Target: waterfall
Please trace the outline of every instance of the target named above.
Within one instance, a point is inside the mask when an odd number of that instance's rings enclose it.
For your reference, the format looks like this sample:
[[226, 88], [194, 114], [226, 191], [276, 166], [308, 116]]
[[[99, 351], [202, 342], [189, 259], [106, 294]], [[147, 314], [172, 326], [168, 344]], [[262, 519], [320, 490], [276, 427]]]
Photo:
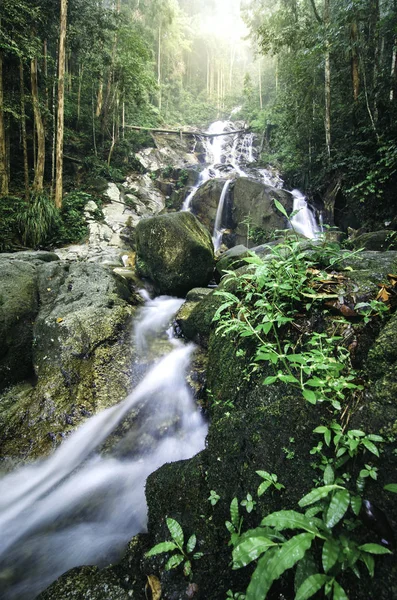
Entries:
[[228, 179], [225, 183], [223, 187], [218, 206], [216, 216], [213, 234], [213, 241], [215, 253], [220, 248], [222, 240], [222, 231], [221, 227], [225, 201], [227, 194], [229, 188], [232, 180]]
[[293, 213], [297, 212], [291, 219], [291, 225], [294, 230], [308, 238], [315, 239], [320, 230], [317, 224], [314, 216], [307, 203], [305, 196], [300, 191], [295, 189], [291, 192], [294, 198], [293, 205]]
[[[173, 339], [169, 332], [171, 319], [183, 301], [175, 298], [162, 297], [146, 301], [135, 328], [136, 346], [147, 354], [152, 342], [164, 337], [171, 349], [151, 367], [131, 394], [122, 402], [89, 419], [60, 446], [52, 456], [23, 467], [0, 480], [0, 578], [3, 600], [31, 600], [61, 574], [75, 566], [94, 564], [103, 566], [116, 559], [132, 537], [146, 528], [146, 506], [144, 488], [147, 476], [166, 462], [190, 458], [204, 447], [207, 426], [195, 406], [191, 393], [185, 382], [185, 373], [194, 347]], [[101, 454], [100, 449], [105, 443], [107, 452]]]

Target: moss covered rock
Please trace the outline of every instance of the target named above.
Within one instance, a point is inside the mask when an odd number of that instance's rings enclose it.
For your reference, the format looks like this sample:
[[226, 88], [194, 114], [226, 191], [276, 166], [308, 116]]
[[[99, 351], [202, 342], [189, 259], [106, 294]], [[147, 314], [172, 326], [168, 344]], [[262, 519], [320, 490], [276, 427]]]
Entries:
[[35, 265], [18, 260], [1, 257], [0, 262], [0, 390], [11, 384], [33, 376], [32, 352], [33, 332], [33, 325], [38, 309], [38, 296], [36, 270]]
[[33, 324], [26, 329], [31, 338], [26, 339], [26, 352], [31, 352], [36, 380], [35, 385], [12, 388], [4, 393], [0, 400], [0, 415], [1, 449], [2, 458], [9, 460], [40, 456], [49, 452], [61, 442], [63, 438], [89, 416], [123, 399], [131, 389], [132, 346], [129, 342], [132, 316], [135, 308], [129, 304], [130, 294], [128, 287], [104, 267], [94, 264], [68, 264], [60, 262], [44, 263], [37, 271], [37, 290], [40, 309]]
[[214, 261], [213, 246], [210, 234], [192, 213], [183, 212], [163, 215], [140, 221], [136, 230], [137, 256], [137, 265], [140, 275], [153, 281], [159, 293], [181, 296], [185, 294], [194, 287], [206, 286], [212, 277], [214, 268]]

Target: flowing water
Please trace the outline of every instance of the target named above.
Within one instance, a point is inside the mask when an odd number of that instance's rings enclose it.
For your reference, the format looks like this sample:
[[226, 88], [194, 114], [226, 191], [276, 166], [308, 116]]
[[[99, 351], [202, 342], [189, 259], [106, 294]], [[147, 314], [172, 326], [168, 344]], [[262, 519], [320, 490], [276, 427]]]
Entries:
[[[146, 301], [135, 328], [135, 344], [147, 362], [150, 347], [159, 342], [167, 346], [166, 354], [152, 365], [132, 393], [122, 402], [89, 419], [48, 458], [24, 467], [0, 479], [0, 596], [2, 600], [31, 600], [62, 573], [75, 566], [95, 564], [102, 566], [117, 559], [129, 540], [146, 529], [146, 505], [144, 487], [147, 476], [165, 463], [191, 457], [204, 447], [207, 425], [196, 408], [185, 378], [194, 346], [172, 339], [169, 328], [173, 316], [183, 301], [173, 298], [162, 297]], [[117, 428], [123, 422], [122, 434]], [[107, 452], [101, 453], [101, 447], [105, 447]]]
[[[228, 177], [220, 195], [213, 235], [213, 239], [215, 251], [219, 250], [222, 242], [222, 218], [224, 211], [224, 204], [231, 181], [237, 177], [251, 177], [270, 187], [282, 189], [285, 184], [277, 172], [273, 170], [256, 167], [257, 152], [255, 146], [255, 135], [251, 133], [233, 134], [229, 132], [242, 128], [241, 122], [236, 124], [230, 121], [217, 121], [211, 124], [206, 133], [218, 135], [209, 138], [205, 137], [202, 141], [205, 152], [205, 167], [201, 172], [196, 186], [191, 189], [182, 206], [182, 211], [190, 211], [193, 199], [198, 189], [213, 177], [222, 178]], [[292, 190], [292, 194], [294, 199], [293, 212], [296, 213], [291, 220], [292, 227], [299, 233], [309, 238], [315, 238], [320, 230], [313, 213], [309, 207], [303, 194], [298, 190]], [[232, 114], [241, 110], [237, 108]]]

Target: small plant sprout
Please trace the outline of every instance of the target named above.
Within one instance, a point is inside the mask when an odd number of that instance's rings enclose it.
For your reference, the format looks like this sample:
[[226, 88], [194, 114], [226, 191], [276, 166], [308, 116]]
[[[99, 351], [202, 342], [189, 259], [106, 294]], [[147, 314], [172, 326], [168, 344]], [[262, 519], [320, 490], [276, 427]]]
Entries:
[[247, 495], [245, 499], [244, 499], [240, 502], [241, 506], [245, 507], [248, 514], [249, 513], [250, 513], [255, 509], [256, 503], [255, 499], [254, 501], [250, 493], [247, 493]]
[[235, 496], [231, 502], [230, 507], [230, 521], [226, 521], [225, 525], [231, 537], [229, 545], [234, 545], [239, 538], [243, 522], [243, 517], [240, 517], [239, 510], [238, 500]]
[[213, 490], [210, 491], [210, 496], [208, 497], [208, 501], [210, 502], [212, 506], [215, 506], [218, 502], [220, 500], [220, 496]]
[[259, 486], [257, 492], [258, 497], [262, 496], [272, 485], [278, 491], [285, 488], [285, 486], [278, 482], [277, 474], [271, 474], [265, 471], [255, 471], [263, 480]]
[[183, 571], [185, 576], [190, 578], [192, 575], [192, 560], [197, 560], [204, 556], [202, 552], [194, 552], [197, 542], [196, 534], [191, 535], [185, 546], [184, 541], [184, 533], [182, 527], [176, 520], [166, 517], [167, 526], [171, 535], [172, 541], [165, 541], [158, 544], [151, 548], [145, 555], [147, 558], [164, 553], [173, 553], [168, 560], [165, 566], [166, 571], [176, 568], [183, 562]]

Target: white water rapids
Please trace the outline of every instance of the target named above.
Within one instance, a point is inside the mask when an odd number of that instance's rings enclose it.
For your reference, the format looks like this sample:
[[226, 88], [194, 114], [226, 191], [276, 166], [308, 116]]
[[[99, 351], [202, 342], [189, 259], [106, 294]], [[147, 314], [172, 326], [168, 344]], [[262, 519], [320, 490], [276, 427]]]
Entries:
[[[233, 134], [229, 133], [237, 128], [232, 121], [216, 121], [210, 125], [206, 133], [217, 134], [213, 137], [203, 138], [202, 142], [205, 152], [205, 167], [200, 173], [197, 184], [190, 191], [183, 202], [182, 211], [190, 211], [193, 199], [198, 189], [212, 178], [227, 178], [220, 196], [213, 235], [214, 250], [219, 251], [222, 242], [224, 205], [228, 190], [232, 181], [237, 177], [252, 177], [266, 185], [279, 189], [283, 188], [283, 181], [277, 173], [267, 169], [255, 167], [257, 152], [254, 145], [255, 137], [254, 133]], [[309, 207], [303, 194], [298, 189], [291, 192], [294, 198], [293, 210], [294, 214], [291, 219], [291, 225], [295, 231], [309, 238], [316, 238], [320, 230], [313, 213]]]
[[[0, 596], [2, 600], [31, 600], [61, 574], [74, 566], [96, 564], [102, 566], [116, 559], [127, 543], [136, 533], [144, 531], [146, 526], [146, 506], [144, 487], [147, 476], [165, 463], [191, 457], [204, 447], [207, 426], [197, 409], [185, 380], [185, 375], [194, 346], [171, 340], [172, 350], [154, 364], [131, 394], [122, 402], [89, 419], [48, 458], [24, 467], [0, 479]], [[136, 343], [142, 353], [156, 336], [164, 336], [173, 316], [183, 301], [174, 298], [160, 297], [146, 303], [137, 322], [135, 333]], [[99, 454], [100, 447], [126, 418], [135, 411], [136, 415], [128, 431], [118, 438], [111, 451]]]

